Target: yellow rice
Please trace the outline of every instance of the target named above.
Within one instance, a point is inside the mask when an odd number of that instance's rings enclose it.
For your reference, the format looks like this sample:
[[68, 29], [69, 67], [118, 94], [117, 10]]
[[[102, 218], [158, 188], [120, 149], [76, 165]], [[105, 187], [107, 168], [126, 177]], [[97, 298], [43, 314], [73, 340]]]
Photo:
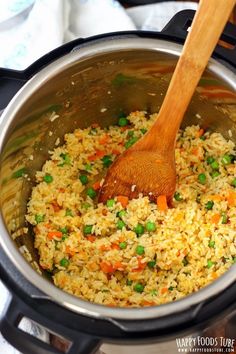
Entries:
[[[124, 209], [120, 203], [115, 200], [110, 206], [104, 205], [86, 195], [88, 188], [101, 179], [106, 170], [104, 166], [104, 154], [113, 161], [117, 154], [125, 149], [124, 144], [134, 137], [140, 138], [151, 125], [156, 115], [149, 116], [144, 112], [133, 112], [128, 116], [129, 124], [125, 129], [115, 125], [105, 129], [99, 127], [76, 130], [72, 133], [66, 134], [64, 144], [51, 152], [51, 157], [37, 174], [37, 185], [33, 188], [32, 195], [28, 204], [27, 221], [33, 225], [35, 236], [35, 245], [39, 253], [41, 267], [51, 273], [55, 285], [67, 292], [89, 301], [111, 306], [134, 307], [157, 305], [175, 300], [197, 291], [213, 281], [229, 269], [236, 259], [236, 190], [233, 184], [236, 174], [236, 164], [233, 159], [227, 165], [222, 162], [223, 155], [235, 155], [235, 144], [218, 133], [202, 132], [199, 126], [191, 126], [179, 132], [176, 148], [176, 160], [177, 176], [176, 197], [179, 201], [173, 198], [174, 207], [160, 212], [156, 203], [149, 202], [148, 198], [140, 195], [138, 199], [130, 200], [123, 215], [119, 217], [118, 212]], [[206, 158], [213, 157], [220, 166], [214, 169]], [[147, 222], [155, 223], [156, 231], [147, 231]], [[89, 183], [83, 185], [80, 179], [80, 175], [87, 175]], [[143, 235], [138, 235], [134, 231], [138, 224], [142, 226]], [[200, 182], [198, 176], [203, 173], [207, 176], [204, 184]], [[51, 176], [53, 180], [48, 183], [44, 181], [44, 175]], [[122, 220], [125, 226], [121, 230], [117, 226]], [[141, 246], [141, 254], [137, 254], [137, 246]], [[87, 224], [89, 233], [84, 233]]]

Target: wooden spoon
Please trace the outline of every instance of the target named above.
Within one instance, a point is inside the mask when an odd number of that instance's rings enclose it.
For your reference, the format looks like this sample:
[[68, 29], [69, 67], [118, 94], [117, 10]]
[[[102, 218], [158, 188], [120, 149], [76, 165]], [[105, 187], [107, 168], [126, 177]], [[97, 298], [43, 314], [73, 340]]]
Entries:
[[114, 162], [109, 169], [99, 195], [99, 202], [103, 202], [118, 195], [126, 196], [130, 199], [138, 197], [140, 193], [149, 196], [150, 200], [156, 201], [157, 197], [162, 195], [166, 196], [168, 204], [171, 204], [172, 198], [175, 191], [176, 181], [175, 156], [175, 148], [176, 136], [181, 122], [195, 89], [222, 32], [226, 23], [235, 4], [235, 0], [201, 0], [193, 21], [190, 32], [187, 37], [183, 50], [178, 62], [157, 119], [147, 134], [130, 148], [120, 155]]

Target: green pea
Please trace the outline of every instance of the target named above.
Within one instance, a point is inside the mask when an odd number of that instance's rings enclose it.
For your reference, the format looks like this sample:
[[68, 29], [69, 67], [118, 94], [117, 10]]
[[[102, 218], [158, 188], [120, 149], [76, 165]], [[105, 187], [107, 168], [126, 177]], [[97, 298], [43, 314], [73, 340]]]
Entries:
[[186, 266], [189, 264], [189, 263], [186, 257], [184, 257], [184, 259], [182, 261], [183, 265]]
[[199, 138], [203, 141], [207, 140], [206, 139], [206, 136], [203, 135]]
[[227, 224], [228, 220], [227, 214], [223, 212], [222, 211], [221, 217], [222, 215], [222, 219], [221, 223], [223, 224]]
[[136, 283], [138, 284], [135, 284], [133, 289], [135, 289], [133, 290], [139, 293], [142, 293], [144, 290], [144, 285], [140, 283]]
[[72, 213], [71, 209], [66, 209], [65, 216], [68, 216], [73, 217], [73, 213]]
[[148, 232], [152, 232], [156, 230], [156, 224], [154, 222], [148, 221], [146, 224], [146, 229]]
[[87, 196], [88, 196], [92, 199], [94, 199], [95, 198], [97, 194], [95, 190], [91, 187], [89, 188], [88, 188], [86, 192]]
[[132, 280], [127, 279], [126, 284], [126, 285], [131, 286], [133, 282]]
[[71, 165], [71, 161], [70, 157], [67, 153], [65, 154], [66, 153], [61, 153], [60, 156], [62, 158], [63, 162], [57, 166]]
[[205, 208], [208, 210], [212, 210], [213, 206], [214, 206], [214, 202], [212, 200], [208, 201], [205, 205]]
[[35, 216], [35, 220], [37, 224], [38, 224], [44, 221], [45, 215], [40, 214], [36, 214]]
[[206, 175], [203, 173], [202, 173], [198, 175], [198, 179], [199, 183], [204, 184], [206, 183]]
[[128, 137], [133, 137], [135, 132], [133, 130], [129, 130], [131, 131], [128, 131]]
[[138, 235], [136, 236], [141, 236], [144, 232], [145, 230], [143, 225], [139, 224], [136, 224], [138, 225], [134, 228], [134, 232]]
[[209, 156], [206, 161], [207, 161], [207, 165], [208, 163], [209, 165], [213, 163], [215, 160], [213, 157]]
[[108, 208], [109, 206], [109, 208], [114, 206], [115, 204], [115, 200], [113, 199], [108, 199], [110, 200], [107, 200], [106, 204]]
[[90, 164], [85, 164], [84, 168], [85, 168], [86, 171], [91, 171], [92, 169], [92, 165]]
[[154, 289], [150, 291], [150, 294], [153, 296], [157, 296], [157, 291], [158, 290]]
[[220, 174], [220, 172], [218, 171], [213, 171], [211, 174], [211, 176], [213, 179], [219, 176]]
[[91, 206], [88, 202], [84, 202], [83, 204], [82, 202], [82, 206], [81, 204], [82, 208], [83, 208], [87, 210], [87, 209], [91, 207]]
[[173, 285], [172, 287], [171, 285], [168, 289], [169, 291], [173, 291], [174, 289]]
[[139, 255], [143, 255], [145, 252], [145, 248], [143, 246], [139, 245], [136, 247], [136, 253]]
[[122, 230], [126, 225], [122, 220], [118, 220], [117, 225], [116, 223], [117, 229]]
[[120, 249], [125, 249], [127, 246], [127, 242], [123, 241], [125, 242], [120, 242], [119, 245]]
[[79, 180], [81, 181], [82, 185], [86, 185], [88, 183], [88, 179], [87, 175], [83, 175], [83, 174], [79, 176]]
[[111, 156], [112, 155], [106, 155], [101, 159], [103, 163], [103, 166], [108, 168], [112, 163]]
[[227, 165], [232, 163], [233, 157], [232, 155], [225, 154], [222, 158], [221, 162], [222, 162], [223, 165]]
[[83, 233], [86, 235], [93, 233], [92, 232], [93, 225], [84, 225], [83, 229]]
[[175, 200], [178, 201], [182, 201], [183, 199], [180, 193], [179, 192], [175, 192], [174, 197]]
[[151, 261], [150, 261], [147, 263], [148, 267], [152, 269], [153, 268], [156, 266], [156, 262], [157, 261], [153, 260]]
[[52, 183], [53, 179], [53, 178], [50, 174], [46, 174], [43, 178], [44, 181], [48, 184]]
[[210, 165], [213, 170], [218, 170], [219, 168], [219, 163], [217, 161], [213, 161]]
[[63, 227], [58, 230], [64, 234], [67, 234], [68, 232], [68, 228], [67, 227]]
[[139, 138], [137, 137], [132, 137], [132, 138], [128, 140], [125, 144], [125, 148], [128, 149], [129, 148], [139, 140]]
[[236, 178], [234, 178], [231, 183], [232, 186], [235, 187], [236, 187]]
[[120, 117], [122, 118], [119, 118], [118, 125], [121, 127], [127, 126], [129, 123], [128, 119], [124, 117]]
[[118, 212], [117, 215], [117, 216], [121, 218], [127, 214], [127, 211], [126, 210], [122, 210]]
[[210, 260], [208, 260], [207, 263], [207, 268], [210, 269], [214, 264], [215, 263]]
[[69, 261], [67, 258], [62, 258], [60, 261], [60, 265], [63, 267], [67, 268], [68, 267], [70, 262]]
[[211, 248], [215, 248], [215, 242], [216, 241], [210, 240], [208, 244], [209, 247]]

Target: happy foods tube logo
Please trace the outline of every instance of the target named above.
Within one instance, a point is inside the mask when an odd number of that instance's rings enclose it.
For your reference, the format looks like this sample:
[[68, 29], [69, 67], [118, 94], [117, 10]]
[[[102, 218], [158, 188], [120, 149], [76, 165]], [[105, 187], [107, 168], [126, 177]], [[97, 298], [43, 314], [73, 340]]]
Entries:
[[178, 352], [187, 353], [235, 353], [234, 349], [236, 344], [236, 339], [231, 338], [219, 337], [208, 337], [198, 336], [196, 337], [195, 337], [176, 338], [176, 343], [178, 351]]

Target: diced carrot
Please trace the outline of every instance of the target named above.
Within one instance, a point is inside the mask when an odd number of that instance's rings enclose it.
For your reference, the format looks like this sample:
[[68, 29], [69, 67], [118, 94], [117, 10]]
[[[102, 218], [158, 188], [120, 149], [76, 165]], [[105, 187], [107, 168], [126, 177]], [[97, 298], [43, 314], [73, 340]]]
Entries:
[[164, 211], [168, 209], [167, 203], [167, 199], [165, 195], [161, 195], [157, 197], [157, 204], [158, 208], [160, 211]]
[[130, 128], [126, 126], [124, 126], [119, 129], [123, 132], [127, 130], [128, 129]]
[[117, 306], [113, 303], [109, 303], [108, 305], [107, 303], [107, 306], [111, 307], [115, 307]]
[[143, 300], [142, 303], [143, 306], [154, 306], [157, 304], [155, 302], [151, 301]]
[[142, 257], [138, 257], [138, 266], [137, 268], [133, 268], [132, 271], [133, 272], [140, 272], [144, 269], [145, 269], [147, 263], [146, 262], [142, 262]]
[[232, 207], [236, 206], [236, 192], [230, 191], [227, 197], [227, 201], [229, 206]]
[[212, 273], [212, 278], [214, 279], [218, 278], [218, 274], [215, 272]]
[[45, 269], [45, 270], [50, 268], [46, 265], [41, 263], [40, 264], [41, 268]]
[[87, 235], [86, 238], [87, 239], [91, 242], [94, 242], [96, 239], [96, 237], [92, 235]]
[[50, 231], [52, 232], [48, 232], [48, 237], [51, 241], [52, 240], [55, 238], [61, 238], [63, 235], [63, 233], [59, 231]]
[[180, 256], [181, 253], [179, 249], [176, 253], [176, 256]]
[[127, 206], [129, 201], [128, 197], [120, 195], [121, 196], [117, 196], [117, 201], [120, 202], [123, 208], [127, 208], [125, 207]]
[[118, 270], [116, 269], [120, 270], [124, 270], [124, 265], [119, 261], [115, 262], [115, 264], [113, 266], [114, 270]]
[[211, 217], [211, 219], [212, 223], [216, 224], [220, 221], [221, 215], [217, 213], [215, 214]]
[[201, 130], [200, 128], [196, 134], [196, 138], [200, 138], [204, 133], [204, 129], [201, 128]]
[[94, 154], [89, 156], [88, 155], [88, 160], [91, 161], [95, 161], [105, 156], [106, 154], [106, 152], [101, 150], [96, 150]]
[[196, 147], [192, 149], [191, 153], [197, 157], [200, 157], [201, 155], [199, 147]]
[[102, 251], [106, 251], [110, 250], [110, 246], [109, 245], [105, 245], [103, 244], [98, 248]]
[[100, 183], [102, 182], [98, 181], [93, 184], [93, 189], [96, 191], [100, 189], [101, 187]]
[[107, 134], [104, 135], [104, 136], [99, 139], [99, 144], [101, 145], [105, 145], [110, 139], [109, 135]]
[[168, 292], [168, 289], [169, 288], [165, 287], [161, 289], [160, 292], [162, 294], [164, 294]]
[[44, 226], [49, 229], [53, 226], [52, 225], [48, 223], [44, 225]]
[[114, 268], [113, 268], [112, 264], [108, 263], [109, 262], [102, 261], [100, 264], [100, 266], [101, 270], [105, 273], [112, 273], [114, 272]]
[[118, 244], [114, 243], [111, 245], [112, 250], [113, 249], [120, 250], [120, 248]]
[[64, 193], [65, 192], [65, 188], [59, 188], [59, 192], [62, 193]]
[[91, 128], [95, 129], [93, 128], [98, 128], [99, 126], [99, 124], [97, 123], [92, 123], [91, 126]]
[[58, 204], [56, 200], [54, 200], [54, 202], [53, 200], [51, 204], [52, 206], [54, 211], [57, 212], [61, 210], [61, 208]]
[[102, 215], [106, 216], [108, 212], [106, 209], [102, 209]]
[[218, 202], [222, 201], [224, 199], [223, 196], [217, 194], [215, 195], [210, 195], [208, 196], [209, 200], [212, 200]]
[[119, 155], [121, 152], [118, 150], [117, 149], [113, 149], [112, 152], [113, 155]]
[[70, 256], [74, 256], [76, 252], [74, 252], [76, 251], [68, 246], [66, 246], [66, 253], [70, 255]]

